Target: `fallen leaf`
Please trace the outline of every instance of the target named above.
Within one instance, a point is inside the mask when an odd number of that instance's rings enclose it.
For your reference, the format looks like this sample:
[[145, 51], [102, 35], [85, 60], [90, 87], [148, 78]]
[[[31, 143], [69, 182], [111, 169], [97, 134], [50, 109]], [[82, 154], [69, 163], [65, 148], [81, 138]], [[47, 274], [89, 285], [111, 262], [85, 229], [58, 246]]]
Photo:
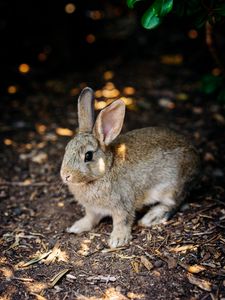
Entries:
[[36, 293], [29, 293], [34, 296], [35, 296], [37, 300], [46, 300], [48, 299]]
[[132, 261], [131, 264], [133, 269], [135, 273], [139, 273], [139, 263], [136, 261]]
[[177, 253], [178, 252], [182, 252], [184, 251], [196, 249], [198, 246], [199, 245], [187, 244], [189, 245], [178, 246], [170, 249], [170, 251]]
[[17, 265], [21, 268], [26, 267], [30, 265], [34, 264], [42, 260], [48, 256], [52, 251], [51, 250], [47, 252], [35, 257], [29, 261], [25, 263]]
[[59, 280], [68, 272], [71, 270], [69, 269], [65, 269], [61, 271], [54, 276], [52, 277], [54, 278], [50, 279], [50, 287], [54, 287]]
[[145, 256], [141, 256], [140, 259], [141, 259], [141, 263], [144, 265], [146, 269], [150, 271], [152, 268], [153, 270], [153, 265]]
[[203, 266], [195, 264], [196, 265], [189, 265], [182, 262], [179, 262], [179, 265], [189, 272], [195, 274], [199, 273], [205, 270], [206, 268]]
[[166, 261], [169, 269], [171, 269], [176, 268], [177, 264], [177, 260], [170, 256], [171, 257], [167, 257]]
[[114, 282], [118, 279], [114, 276], [112, 276], [108, 275], [108, 276], [99, 275], [97, 276], [91, 276], [87, 278], [88, 281], [92, 281], [94, 280], [108, 282]]
[[187, 273], [187, 277], [190, 283], [197, 286], [198, 287], [203, 290], [210, 292], [212, 289], [212, 285], [209, 281], [202, 279], [198, 278], [195, 276], [189, 273]]

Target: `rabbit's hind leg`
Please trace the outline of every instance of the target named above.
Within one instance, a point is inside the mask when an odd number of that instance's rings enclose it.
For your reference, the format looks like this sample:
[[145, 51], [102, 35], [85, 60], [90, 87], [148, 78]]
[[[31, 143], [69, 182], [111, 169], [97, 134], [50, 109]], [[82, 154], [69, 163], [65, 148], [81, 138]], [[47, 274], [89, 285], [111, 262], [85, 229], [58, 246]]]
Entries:
[[177, 207], [177, 201], [175, 200], [177, 195], [176, 189], [170, 186], [171, 187], [164, 185], [160, 184], [151, 190], [149, 194], [151, 197], [151, 199], [149, 199], [149, 204], [151, 204], [155, 203], [155, 207], [154, 205], [142, 218], [139, 222], [139, 225], [143, 226], [148, 227], [158, 224], [163, 223], [167, 221], [169, 217], [171, 212]]

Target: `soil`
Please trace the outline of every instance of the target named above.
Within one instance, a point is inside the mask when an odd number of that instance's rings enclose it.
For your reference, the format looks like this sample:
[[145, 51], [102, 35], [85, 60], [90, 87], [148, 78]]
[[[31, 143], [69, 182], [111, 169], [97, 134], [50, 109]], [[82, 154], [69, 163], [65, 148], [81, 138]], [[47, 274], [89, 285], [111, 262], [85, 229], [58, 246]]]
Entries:
[[[6, 96], [1, 103], [1, 134], [2, 140], [0, 157], [1, 161], [0, 180], [0, 299], [116, 299], [225, 299], [225, 238], [224, 233], [225, 223], [224, 180], [225, 146], [224, 133], [225, 127], [224, 108], [213, 99], [208, 98], [199, 91], [199, 78], [193, 71], [181, 64], [174, 63], [165, 59], [163, 63], [140, 60], [121, 66], [115, 64], [112, 72], [105, 73], [105, 69], [99, 67], [87, 73], [76, 73], [40, 82], [30, 81], [25, 95], [21, 93]], [[188, 198], [185, 205], [165, 224], [149, 228], [141, 228], [135, 224], [133, 228], [133, 239], [129, 245], [118, 249], [110, 250], [106, 244], [113, 226], [111, 219], [105, 219], [92, 231], [84, 234], [74, 235], [66, 233], [65, 229], [82, 216], [84, 212], [60, 180], [59, 171], [65, 147], [77, 125], [76, 103], [79, 92], [86, 84], [99, 91], [96, 98], [108, 92], [109, 97], [126, 96], [127, 108], [124, 132], [136, 128], [157, 125], [169, 127], [187, 136], [199, 151], [202, 161], [201, 182]], [[105, 98], [97, 98], [101, 102]]]

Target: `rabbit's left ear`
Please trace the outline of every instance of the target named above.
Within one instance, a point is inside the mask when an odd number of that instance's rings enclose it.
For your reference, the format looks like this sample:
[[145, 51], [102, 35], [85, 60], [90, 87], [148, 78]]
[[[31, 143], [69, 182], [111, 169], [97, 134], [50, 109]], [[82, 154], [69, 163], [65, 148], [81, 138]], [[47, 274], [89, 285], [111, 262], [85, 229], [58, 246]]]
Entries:
[[92, 131], [94, 123], [94, 93], [92, 89], [88, 87], [85, 87], [81, 92], [78, 101], [78, 118], [79, 128], [79, 132], [85, 132], [89, 133]]
[[99, 141], [101, 145], [109, 145], [119, 134], [122, 128], [125, 114], [125, 105], [123, 101], [121, 100], [116, 100], [110, 105], [103, 109], [99, 114], [96, 121], [94, 126], [93, 133], [95, 136]]

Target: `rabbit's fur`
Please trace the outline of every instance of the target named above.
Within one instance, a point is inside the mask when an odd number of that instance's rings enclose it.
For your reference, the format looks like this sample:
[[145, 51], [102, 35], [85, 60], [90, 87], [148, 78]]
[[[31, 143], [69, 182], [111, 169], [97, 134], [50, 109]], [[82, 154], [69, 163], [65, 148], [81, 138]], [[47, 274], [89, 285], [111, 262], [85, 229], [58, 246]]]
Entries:
[[[139, 222], [140, 225], [149, 226], [166, 221], [170, 212], [178, 207], [195, 181], [199, 171], [199, 158], [193, 146], [186, 141], [184, 137], [168, 129], [157, 127], [145, 128], [131, 131], [119, 136], [123, 123], [126, 105], [121, 100], [117, 100], [100, 112], [94, 125], [93, 103], [94, 99], [93, 91], [89, 88], [85, 88], [81, 93], [78, 103], [79, 132], [67, 145], [61, 169], [61, 175], [63, 180], [68, 186], [77, 201], [85, 207], [86, 215], [66, 230], [71, 233], [79, 233], [91, 230], [104, 216], [111, 216], [113, 220], [113, 230], [110, 237], [109, 244], [112, 248], [126, 244], [131, 238], [131, 231], [136, 211], [148, 205], [153, 206]], [[85, 161], [87, 152], [94, 154], [91, 161]]]

